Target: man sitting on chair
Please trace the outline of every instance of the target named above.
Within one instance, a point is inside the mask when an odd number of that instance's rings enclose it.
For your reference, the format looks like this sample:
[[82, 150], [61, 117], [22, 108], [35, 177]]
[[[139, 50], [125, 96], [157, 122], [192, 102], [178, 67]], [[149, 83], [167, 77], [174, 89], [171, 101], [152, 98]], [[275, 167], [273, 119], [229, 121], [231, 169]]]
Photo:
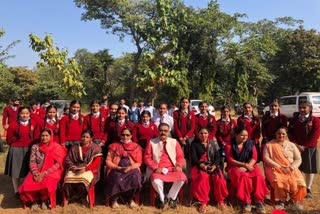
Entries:
[[[149, 170], [153, 170], [150, 177], [152, 185], [155, 190], [159, 195], [156, 201], [156, 207], [162, 209], [168, 200], [169, 207], [175, 209], [177, 206], [177, 196], [180, 190], [184, 183], [187, 179], [186, 175], [182, 172], [182, 168], [185, 166], [185, 162], [184, 155], [179, 143], [175, 139], [168, 137], [170, 132], [169, 125], [165, 123], [161, 123], [158, 128], [159, 136], [158, 138], [151, 139], [148, 143], [145, 152], [144, 160]], [[165, 198], [163, 186], [164, 182], [173, 182], [172, 186], [169, 192]]]

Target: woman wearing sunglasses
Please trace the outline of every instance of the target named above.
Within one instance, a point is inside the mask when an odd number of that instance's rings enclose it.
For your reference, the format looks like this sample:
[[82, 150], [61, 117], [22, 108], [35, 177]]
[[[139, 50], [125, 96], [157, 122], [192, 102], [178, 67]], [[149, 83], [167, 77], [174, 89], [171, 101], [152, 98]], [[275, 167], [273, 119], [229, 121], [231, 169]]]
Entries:
[[135, 196], [139, 191], [141, 187], [142, 175], [141, 177], [140, 167], [142, 163], [142, 148], [136, 143], [132, 141], [132, 130], [129, 128], [124, 128], [121, 132], [121, 138], [120, 142], [112, 143], [109, 147], [106, 161], [107, 169], [108, 169], [106, 179], [106, 193], [107, 197], [111, 203], [111, 207], [115, 209], [119, 207], [118, 200], [120, 196], [128, 202], [130, 208], [134, 208], [137, 207], [135, 200]]

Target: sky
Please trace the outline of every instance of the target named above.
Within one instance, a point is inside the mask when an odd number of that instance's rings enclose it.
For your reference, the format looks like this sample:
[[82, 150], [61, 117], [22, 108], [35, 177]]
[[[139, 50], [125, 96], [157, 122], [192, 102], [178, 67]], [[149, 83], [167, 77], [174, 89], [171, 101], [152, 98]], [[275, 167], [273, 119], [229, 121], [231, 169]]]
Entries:
[[[109, 53], [115, 57], [118, 57], [127, 52], [133, 52], [135, 49], [129, 38], [121, 42], [117, 36], [111, 34], [107, 34], [105, 29], [101, 28], [99, 21], [81, 21], [81, 15], [84, 11], [80, 8], [77, 8], [72, 0], [2, 0], [0, 4], [0, 28], [4, 28], [6, 32], [5, 36], [0, 39], [0, 46], [5, 47], [14, 41], [19, 40], [21, 41], [9, 51], [9, 55], [15, 55], [15, 57], [7, 60], [5, 63], [10, 66], [25, 66], [31, 69], [35, 67], [36, 63], [39, 59], [38, 54], [33, 51], [29, 45], [28, 34], [33, 33], [42, 38], [47, 34], [51, 34], [56, 45], [68, 49], [71, 57], [77, 49], [84, 48], [91, 52], [95, 52], [105, 49], [109, 49]], [[221, 11], [229, 14], [240, 13], [245, 13], [249, 17], [245, 20], [254, 22], [265, 18], [271, 20], [280, 17], [290, 16], [294, 18], [303, 20], [306, 29], [315, 29], [320, 32], [320, 0], [218, 0]], [[209, 0], [185, 0], [185, 3], [196, 8], [202, 8], [207, 6]]]

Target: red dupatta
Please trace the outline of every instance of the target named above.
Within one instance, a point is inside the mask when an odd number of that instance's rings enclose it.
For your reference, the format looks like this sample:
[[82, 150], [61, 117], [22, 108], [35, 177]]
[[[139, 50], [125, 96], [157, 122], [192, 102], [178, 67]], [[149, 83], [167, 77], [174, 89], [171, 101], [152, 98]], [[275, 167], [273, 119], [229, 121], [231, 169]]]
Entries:
[[49, 143], [47, 145], [42, 142], [39, 143], [39, 150], [43, 153], [45, 154], [42, 167], [40, 171], [41, 172], [43, 172], [51, 168], [55, 163], [56, 162], [60, 165], [59, 169], [56, 170], [48, 174], [47, 176], [50, 177], [57, 179], [60, 179], [62, 174], [64, 170], [64, 161], [67, 153], [66, 148], [65, 148], [53, 140], [53, 132], [50, 128], [51, 136], [51, 138]]

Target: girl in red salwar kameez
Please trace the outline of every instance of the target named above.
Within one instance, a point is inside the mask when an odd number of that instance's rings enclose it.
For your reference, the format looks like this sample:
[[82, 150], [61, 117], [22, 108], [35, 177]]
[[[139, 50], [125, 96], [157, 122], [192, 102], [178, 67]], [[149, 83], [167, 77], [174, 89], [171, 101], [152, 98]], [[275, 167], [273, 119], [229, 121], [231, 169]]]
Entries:
[[238, 127], [235, 131], [235, 139], [232, 140], [231, 144], [226, 145], [225, 150], [226, 154], [227, 164], [226, 171], [231, 181], [231, 189], [236, 191], [236, 196], [243, 204], [243, 208], [245, 212], [251, 212], [251, 194], [253, 194], [253, 198], [257, 206], [256, 207], [258, 213], [266, 213], [263, 203], [266, 195], [268, 193], [268, 189], [266, 185], [265, 180], [260, 170], [256, 164], [257, 158], [257, 152], [255, 146], [254, 147], [255, 142], [251, 140], [248, 140], [248, 131], [242, 127]]
[[[30, 158], [30, 172], [19, 189], [20, 197], [24, 202], [29, 202], [33, 203], [32, 208], [38, 207], [40, 203], [42, 209], [47, 209], [47, 205], [46, 203], [50, 197], [51, 194], [55, 194], [57, 187], [59, 181], [60, 181], [63, 171], [63, 167], [64, 161], [66, 154], [66, 149], [53, 140], [53, 131], [47, 128], [41, 131], [41, 142], [32, 146]], [[51, 203], [56, 203], [51, 201]]]
[[199, 139], [192, 142], [191, 147], [191, 163], [192, 167], [191, 174], [191, 185], [190, 190], [192, 197], [198, 200], [201, 204], [198, 210], [200, 213], [205, 212], [207, 204], [210, 199], [210, 191], [213, 191], [215, 199], [218, 203], [222, 210], [227, 206], [224, 203], [225, 198], [228, 196], [227, 186], [222, 171], [219, 166], [220, 164], [220, 156], [219, 147], [216, 141], [208, 140], [209, 134], [208, 128], [202, 127], [197, 134]]

